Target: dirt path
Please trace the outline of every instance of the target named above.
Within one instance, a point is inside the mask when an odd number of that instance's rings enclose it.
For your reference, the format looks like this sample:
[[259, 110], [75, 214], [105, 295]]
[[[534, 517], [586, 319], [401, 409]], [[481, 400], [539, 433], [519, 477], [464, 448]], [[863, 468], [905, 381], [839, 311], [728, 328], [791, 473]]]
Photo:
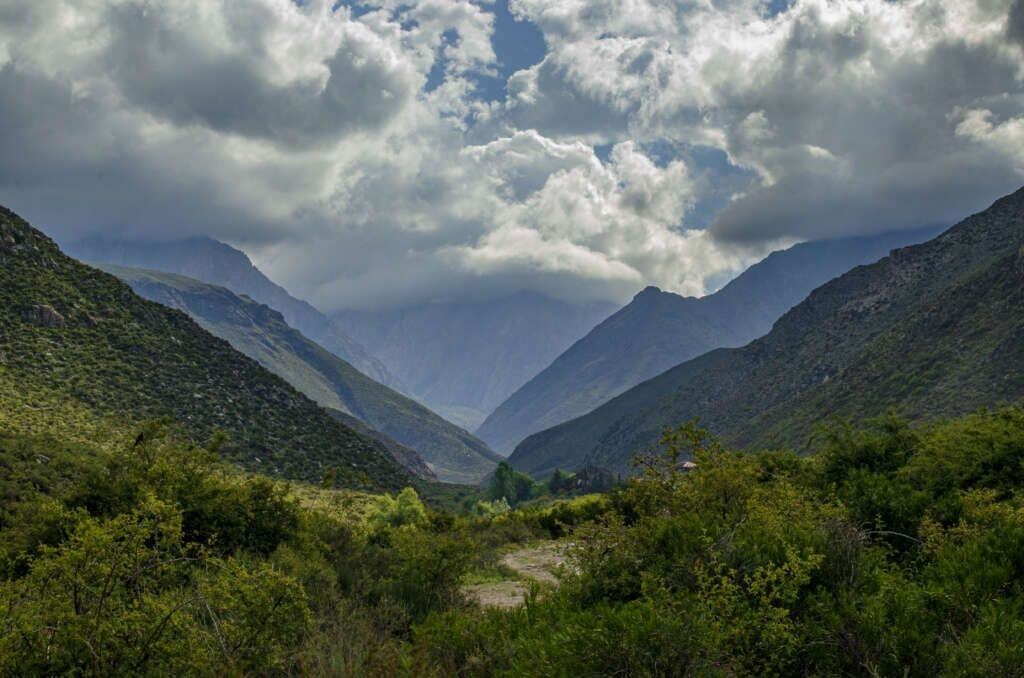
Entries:
[[523, 549], [508, 553], [502, 558], [501, 563], [519, 574], [521, 578], [532, 579], [543, 584], [557, 585], [559, 580], [556, 574], [558, 569], [564, 562], [565, 545], [554, 542]]
[[557, 575], [558, 568], [564, 563], [564, 544], [550, 542], [510, 552], [502, 557], [501, 564], [515, 572], [520, 579], [465, 586], [463, 590], [470, 598], [474, 599], [482, 606], [488, 607], [513, 608], [522, 605], [529, 590], [531, 581], [544, 585], [556, 586], [559, 582]]

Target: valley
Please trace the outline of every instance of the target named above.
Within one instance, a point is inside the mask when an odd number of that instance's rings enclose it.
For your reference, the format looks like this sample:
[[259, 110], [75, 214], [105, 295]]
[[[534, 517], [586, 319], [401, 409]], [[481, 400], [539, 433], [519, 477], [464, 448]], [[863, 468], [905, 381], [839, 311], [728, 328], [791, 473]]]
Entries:
[[640, 292], [633, 301], [593, 329], [493, 411], [476, 433], [495, 449], [509, 454], [525, 437], [586, 414], [629, 389], [677, 365], [716, 348], [741, 346], [767, 333], [784, 313], [805, 298], [813, 289], [858, 265], [874, 263], [893, 249], [929, 239], [942, 230], [931, 228], [850, 239], [805, 243], [773, 253], [738, 276], [720, 290], [702, 298], [687, 298], [650, 287]]
[[523, 291], [509, 296], [484, 302], [432, 303], [405, 309], [378, 312], [342, 311], [333, 316], [337, 325], [364, 345], [374, 347], [375, 354], [405, 386], [407, 393], [443, 416], [469, 430], [475, 430], [499, 404], [616, 309], [608, 303], [570, 304], [539, 294]]
[[[1019, 665], [1024, 629], [1018, 621], [1024, 452], [1024, 197], [1024, 188], [938, 234], [851, 268], [815, 287], [752, 342], [707, 335], [708, 351], [676, 364], [577, 417], [531, 435], [505, 461], [472, 434], [370, 376], [290, 325], [283, 313], [242, 293], [177, 273], [107, 264], [95, 268], [66, 256], [51, 239], [6, 208], [0, 211], [0, 600], [0, 673], [36, 675], [572, 675], [813, 675], [888, 674], [1009, 675]], [[581, 354], [624, 355], [645, 344], [609, 338], [615, 325], [647, 326], [635, 314], [654, 313], [662, 329], [703, 331], [692, 308], [721, 302], [680, 297], [649, 288], [554, 360], [551, 370], [571, 373]], [[794, 260], [803, 285], [835, 264], [812, 244], [769, 257], [716, 294], [726, 296]], [[842, 256], [872, 258], [894, 238], [917, 240], [915, 231], [859, 249], [844, 242]], [[763, 317], [739, 309], [736, 317], [764, 327], [777, 307], [754, 300]], [[570, 383], [624, 362], [606, 357], [587, 362]], [[528, 325], [509, 310], [488, 332]], [[563, 307], [567, 337], [588, 322]], [[639, 362], [601, 383], [628, 383]]]
[[1024, 678], [1024, 0], [0, 0], [0, 678]]

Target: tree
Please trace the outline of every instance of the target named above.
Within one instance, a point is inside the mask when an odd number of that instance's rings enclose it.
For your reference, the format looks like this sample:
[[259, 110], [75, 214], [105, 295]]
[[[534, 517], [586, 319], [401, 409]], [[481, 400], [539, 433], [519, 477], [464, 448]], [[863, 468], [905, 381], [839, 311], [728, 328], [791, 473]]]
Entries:
[[493, 501], [504, 499], [511, 505], [515, 506], [522, 502], [538, 496], [543, 491], [544, 486], [536, 482], [527, 474], [514, 470], [507, 461], [501, 461], [495, 471], [487, 492], [489, 499]]

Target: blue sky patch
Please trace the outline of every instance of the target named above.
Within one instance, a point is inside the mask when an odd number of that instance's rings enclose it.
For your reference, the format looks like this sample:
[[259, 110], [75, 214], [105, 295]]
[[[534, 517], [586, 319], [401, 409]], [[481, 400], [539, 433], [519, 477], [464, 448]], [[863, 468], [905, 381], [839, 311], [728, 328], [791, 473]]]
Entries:
[[482, 75], [475, 78], [479, 96], [486, 101], [504, 101], [506, 94], [506, 84], [509, 77], [517, 71], [528, 68], [540, 62], [545, 56], [547, 49], [542, 33], [536, 25], [528, 21], [519, 21], [509, 11], [508, 0], [497, 0], [494, 5], [495, 27], [491, 41], [498, 63], [498, 77]]

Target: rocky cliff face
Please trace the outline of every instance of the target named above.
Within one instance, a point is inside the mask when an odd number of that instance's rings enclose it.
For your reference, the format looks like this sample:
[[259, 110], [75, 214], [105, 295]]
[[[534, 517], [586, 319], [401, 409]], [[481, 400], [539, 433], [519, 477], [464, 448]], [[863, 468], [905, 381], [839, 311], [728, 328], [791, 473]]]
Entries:
[[52, 307], [47, 304], [29, 306], [23, 309], [21, 313], [23, 321], [38, 327], [49, 328], [57, 328], [62, 327], [65, 323], [65, 318]]

